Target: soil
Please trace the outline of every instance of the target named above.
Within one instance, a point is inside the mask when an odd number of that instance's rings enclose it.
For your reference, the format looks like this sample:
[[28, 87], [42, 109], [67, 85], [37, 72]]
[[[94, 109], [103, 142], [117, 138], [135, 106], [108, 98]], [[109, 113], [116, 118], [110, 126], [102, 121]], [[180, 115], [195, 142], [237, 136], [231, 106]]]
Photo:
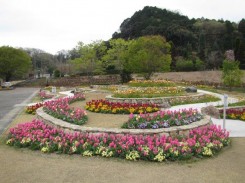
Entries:
[[[99, 127], [116, 128], [120, 128], [124, 122], [125, 123], [128, 119], [129, 114], [122, 115], [124, 114], [108, 114], [96, 113], [88, 111], [87, 110], [88, 116], [88, 122], [83, 126], [92, 127]], [[105, 99], [105, 96], [110, 95], [107, 93], [86, 93], [86, 100], [84, 101], [76, 102], [70, 105], [73, 107], [78, 108], [85, 109], [86, 102], [93, 100], [104, 99]]]
[[[7, 131], [0, 137], [0, 183], [25, 182], [25, 183], [42, 182], [86, 182], [90, 183], [97, 182], [101, 183], [116, 182], [126, 182], [124, 183], [138, 182], [142, 183], [147, 182], [184, 182], [192, 183], [220, 182], [224, 183], [239, 182], [244, 182], [245, 178], [245, 160], [244, 156], [245, 148], [245, 138], [232, 138], [232, 144], [216, 156], [209, 158], [188, 161], [174, 162], [168, 162], [158, 163], [142, 161], [132, 162], [125, 160], [116, 158], [90, 157], [83, 157], [80, 155], [44, 154], [39, 151], [34, 151], [27, 149], [19, 149], [7, 146], [4, 141]], [[106, 121], [123, 121], [129, 116], [125, 115], [111, 115], [92, 113], [91, 118], [90, 125], [105, 125]], [[30, 121], [36, 117], [23, 112], [11, 123], [10, 127], [16, 126], [19, 123]], [[103, 98], [107, 94], [87, 94], [87, 100]], [[73, 105], [82, 105], [81, 102]], [[116, 123], [111, 123], [112, 126], [117, 125]]]
[[[174, 81], [189, 81], [193, 82], [198, 81], [222, 83], [222, 71], [194, 71], [192, 72], [173, 72], [159, 73], [155, 73], [151, 79], [166, 79]], [[242, 82], [245, 83], [245, 72], [243, 69], [243, 73]]]

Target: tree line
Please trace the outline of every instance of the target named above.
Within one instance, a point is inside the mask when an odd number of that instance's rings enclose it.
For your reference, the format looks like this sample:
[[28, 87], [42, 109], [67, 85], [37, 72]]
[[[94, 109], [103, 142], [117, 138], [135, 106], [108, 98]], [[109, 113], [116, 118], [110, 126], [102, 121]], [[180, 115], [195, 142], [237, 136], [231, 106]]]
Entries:
[[[200, 68], [205, 69], [218, 69], [222, 67], [222, 63], [224, 59], [224, 54], [226, 50], [233, 50], [235, 53], [235, 60], [239, 60], [241, 69], [245, 69], [245, 19], [242, 19], [239, 23], [231, 22], [228, 20], [213, 20], [202, 18], [194, 19], [189, 19], [187, 16], [181, 15], [177, 12], [173, 12], [169, 10], [146, 6], [142, 10], [135, 12], [133, 16], [124, 20], [120, 26], [120, 31], [113, 33], [113, 39], [120, 38], [127, 40], [135, 39], [136, 38], [147, 35], [163, 35], [171, 45], [172, 62], [171, 67], [172, 70], [195, 70]], [[194, 66], [198, 60], [198, 67]], [[201, 60], [204, 65], [199, 65]]]
[[[197, 19], [191, 19], [178, 13], [155, 7], [148, 7], [148, 6], [137, 12], [131, 17], [124, 20], [120, 27], [120, 31], [113, 34], [111, 39], [107, 41], [100, 40], [89, 44], [85, 44], [81, 42], [74, 48], [70, 50], [60, 50], [57, 54], [53, 55], [39, 49], [30, 48], [26, 49], [20, 48], [16, 53], [15, 49], [7, 46], [0, 47], [0, 76], [6, 80], [28, 73], [40, 76], [47, 73], [56, 77], [60, 77], [66, 75], [83, 75], [92, 76], [98, 74], [120, 74], [123, 81], [129, 81], [131, 73], [142, 73], [145, 78], [149, 79], [153, 72], [176, 71], [192, 71], [212, 69], [220, 69], [226, 57], [225, 54], [227, 50], [234, 55], [234, 60], [238, 61], [238, 65], [241, 69], [245, 69], [245, 21], [243, 18], [238, 24], [227, 20], [211, 20], [203, 18]], [[12, 66], [11, 63], [18, 59], [23, 56], [22, 62], [16, 61], [18, 64]], [[8, 56], [14, 53], [19, 56], [14, 57]], [[23, 67], [19, 65], [21, 62], [25, 63]], [[6, 63], [10, 65], [12, 67], [5, 67]], [[19, 71], [14, 66], [20, 67]]]

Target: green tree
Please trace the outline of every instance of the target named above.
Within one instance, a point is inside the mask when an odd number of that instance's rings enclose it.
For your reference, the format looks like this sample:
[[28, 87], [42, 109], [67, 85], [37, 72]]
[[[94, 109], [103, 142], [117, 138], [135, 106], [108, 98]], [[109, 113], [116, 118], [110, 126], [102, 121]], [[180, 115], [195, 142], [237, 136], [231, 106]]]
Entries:
[[194, 65], [192, 60], [183, 60], [183, 58], [179, 59], [177, 59], [176, 64], [176, 71], [193, 71], [194, 69]]
[[2, 46], [4, 47], [0, 47], [0, 76], [4, 78], [7, 81], [14, 77], [20, 77], [24, 76], [31, 67], [31, 59], [28, 54], [24, 51], [19, 49], [16, 49], [12, 47], [6, 46]]
[[149, 79], [154, 72], [159, 72], [170, 71], [171, 58], [171, 54], [170, 51], [171, 47], [164, 37], [160, 36], [145, 36], [137, 39], [129, 44], [129, 49], [127, 53], [127, 58], [125, 64], [126, 71], [127, 70], [136, 73], [143, 73], [145, 78]]
[[237, 38], [235, 50], [235, 54], [236, 60], [238, 60], [240, 63], [240, 67], [241, 69], [245, 69], [245, 19], [243, 19], [239, 22], [238, 26], [238, 30], [242, 36], [239, 38]]
[[51, 76], [53, 72], [60, 63], [55, 56], [42, 50], [33, 48], [28, 48], [23, 50], [28, 53], [31, 58], [33, 70], [35, 74], [37, 74], [41, 75], [49, 73]]
[[239, 68], [239, 62], [235, 61], [225, 60], [223, 63], [222, 77], [224, 85], [225, 85], [229, 87], [230, 91], [232, 90], [232, 87], [239, 86], [241, 85], [242, 81], [242, 79], [241, 79], [243, 75], [242, 71]]
[[104, 55], [103, 59], [102, 59], [105, 65], [106, 69], [108, 73], [116, 73], [120, 74], [122, 82], [128, 82], [129, 79], [130, 81], [130, 72], [127, 72], [125, 69], [125, 63], [128, 47], [131, 42], [130, 40], [126, 41], [124, 39], [118, 38], [120, 39], [112, 39], [109, 41], [110, 49], [108, 49], [106, 55]]
[[245, 39], [245, 19], [243, 19], [239, 22], [238, 27], [238, 31], [242, 33], [242, 34]]
[[92, 80], [94, 74], [102, 74], [103, 72], [102, 62], [100, 58], [105, 54], [106, 48], [103, 41], [97, 41], [86, 45], [81, 42], [79, 44], [79, 51], [81, 56], [80, 57], [70, 61], [71, 65], [72, 65], [76, 72], [82, 73], [86, 73], [87, 75], [90, 79], [91, 85], [93, 81]]

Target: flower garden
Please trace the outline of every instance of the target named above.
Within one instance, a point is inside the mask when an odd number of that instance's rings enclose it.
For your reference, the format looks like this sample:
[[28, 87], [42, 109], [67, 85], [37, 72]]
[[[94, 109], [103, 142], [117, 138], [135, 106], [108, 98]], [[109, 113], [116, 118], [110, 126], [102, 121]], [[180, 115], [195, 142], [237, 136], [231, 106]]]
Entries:
[[181, 87], [132, 87], [125, 89], [121, 89], [114, 91], [114, 97], [123, 98], [147, 98], [160, 97], [173, 96], [177, 96], [184, 95], [185, 93], [183, 88]]
[[[11, 146], [20, 147], [26, 147], [35, 150], [39, 150], [44, 153], [51, 153], [80, 154], [83, 156], [92, 156], [115, 157], [131, 160], [165, 161], [169, 161], [191, 159], [194, 157], [205, 157], [212, 156], [230, 143], [229, 133], [221, 128], [214, 125], [206, 125], [199, 128], [197, 124], [194, 128], [189, 128], [188, 133], [184, 133], [166, 136], [162, 133], [157, 133], [157, 135], [149, 135], [143, 130], [154, 130], [179, 126], [186, 126], [204, 119], [203, 115], [196, 109], [185, 109], [176, 111], [164, 110], [157, 104], [149, 100], [149, 102], [129, 103], [127, 99], [134, 98], [141, 98], [164, 97], [173, 96], [168, 102], [172, 105], [216, 101], [220, 99], [210, 95], [201, 95], [195, 98], [191, 95], [187, 94], [184, 89], [169, 81], [162, 80], [160, 81], [131, 81], [128, 88], [121, 88], [113, 86], [108, 87], [115, 97], [123, 98], [125, 102], [112, 102], [105, 99], [101, 99], [86, 101], [84, 93], [77, 93], [70, 97], [59, 98], [44, 102], [40, 102], [34, 105], [27, 107], [26, 112], [29, 114], [36, 114], [36, 110], [41, 107], [44, 112], [53, 117], [74, 125], [83, 125], [89, 121], [88, 111], [97, 113], [112, 114], [118, 115], [123, 114], [129, 114], [128, 120], [124, 122], [121, 128], [125, 131], [129, 131], [132, 129], [141, 130], [142, 134], [134, 133], [112, 133], [108, 131], [92, 133], [88, 131], [71, 131], [63, 129], [59, 126], [51, 125], [44, 120], [36, 119], [29, 123], [19, 124], [16, 128], [11, 128], [6, 143]], [[245, 114], [244, 109], [239, 114], [232, 112], [227, 114], [238, 119], [244, 119]], [[84, 109], [72, 107], [69, 105], [77, 101], [85, 104]], [[43, 99], [47, 99], [52, 96], [43, 91], [38, 94]]]
[[106, 100], [100, 99], [102, 100], [93, 100], [86, 103], [86, 110], [88, 110], [94, 112], [104, 113], [121, 114], [128, 114], [132, 113], [135, 114], [146, 113], [150, 113], [154, 112], [159, 111], [159, 106], [155, 104], [140, 104], [128, 103], [110, 102]]
[[135, 161], [140, 159], [145, 160], [162, 162], [167, 160], [171, 161], [176, 160], [183, 160], [190, 159], [193, 157], [199, 157], [212, 156], [221, 150], [223, 147], [228, 145], [230, 141], [229, 137], [229, 133], [214, 125], [203, 128], [197, 128], [191, 131], [188, 136], [176, 138], [177, 137], [155, 136], [147, 136], [139, 135], [141, 136], [127, 135], [112, 135], [108, 134], [92, 135], [81, 133], [65, 133], [63, 130], [55, 128], [45, 124], [41, 121], [37, 120], [33, 120], [32, 122], [18, 125], [17, 127], [10, 129], [9, 135], [6, 144], [17, 147], [27, 147], [34, 150], [40, 150], [44, 153], [50, 153], [52, 152], [70, 154], [80, 154], [83, 156], [90, 156], [117, 157]]
[[[232, 108], [226, 109], [226, 118], [228, 119], [232, 119], [245, 121], [245, 107], [241, 107], [243, 108]], [[223, 117], [223, 110], [219, 110], [221, 117], [222, 119]]]
[[48, 94], [47, 91], [40, 91], [38, 94], [39, 98], [42, 100], [50, 99], [54, 97], [56, 95], [51, 94]]
[[122, 128], [129, 128], [148, 129], [167, 128], [171, 126], [176, 126], [187, 125], [194, 122], [199, 121], [203, 118], [201, 114], [195, 109], [185, 109], [178, 111], [159, 111], [151, 115], [149, 113], [136, 115], [130, 115], [128, 122], [127, 123], [123, 124]]
[[26, 113], [35, 115], [36, 114], [36, 110], [41, 107], [43, 107], [43, 103], [39, 102], [39, 103], [34, 104], [27, 107], [26, 109]]
[[142, 80], [144, 81], [140, 80], [133, 80], [129, 82], [128, 85], [132, 87], [171, 87], [176, 86], [176, 83], [172, 82], [173, 81], [161, 80]]
[[48, 101], [44, 103], [44, 107], [43, 108], [46, 113], [56, 118], [61, 119], [70, 123], [80, 125], [84, 124], [88, 120], [86, 111], [83, 110], [78, 108], [76, 109], [70, 107], [69, 104], [70, 104], [77, 101], [85, 100], [85, 96], [82, 94], [76, 94], [72, 97], [61, 98], [54, 100]]

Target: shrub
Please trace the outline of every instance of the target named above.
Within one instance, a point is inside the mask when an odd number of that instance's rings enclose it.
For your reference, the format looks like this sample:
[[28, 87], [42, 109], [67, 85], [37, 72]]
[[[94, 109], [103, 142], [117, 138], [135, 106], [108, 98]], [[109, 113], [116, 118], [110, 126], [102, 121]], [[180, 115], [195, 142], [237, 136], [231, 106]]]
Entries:
[[179, 71], [193, 71], [194, 69], [194, 65], [192, 61], [190, 60], [177, 60], [176, 63], [176, 70]]
[[239, 62], [232, 61], [226, 60], [223, 63], [223, 76], [222, 74], [223, 83], [230, 88], [230, 92], [232, 89], [232, 87], [239, 86], [242, 84], [242, 80], [241, 79], [243, 75], [242, 71], [239, 68]]

